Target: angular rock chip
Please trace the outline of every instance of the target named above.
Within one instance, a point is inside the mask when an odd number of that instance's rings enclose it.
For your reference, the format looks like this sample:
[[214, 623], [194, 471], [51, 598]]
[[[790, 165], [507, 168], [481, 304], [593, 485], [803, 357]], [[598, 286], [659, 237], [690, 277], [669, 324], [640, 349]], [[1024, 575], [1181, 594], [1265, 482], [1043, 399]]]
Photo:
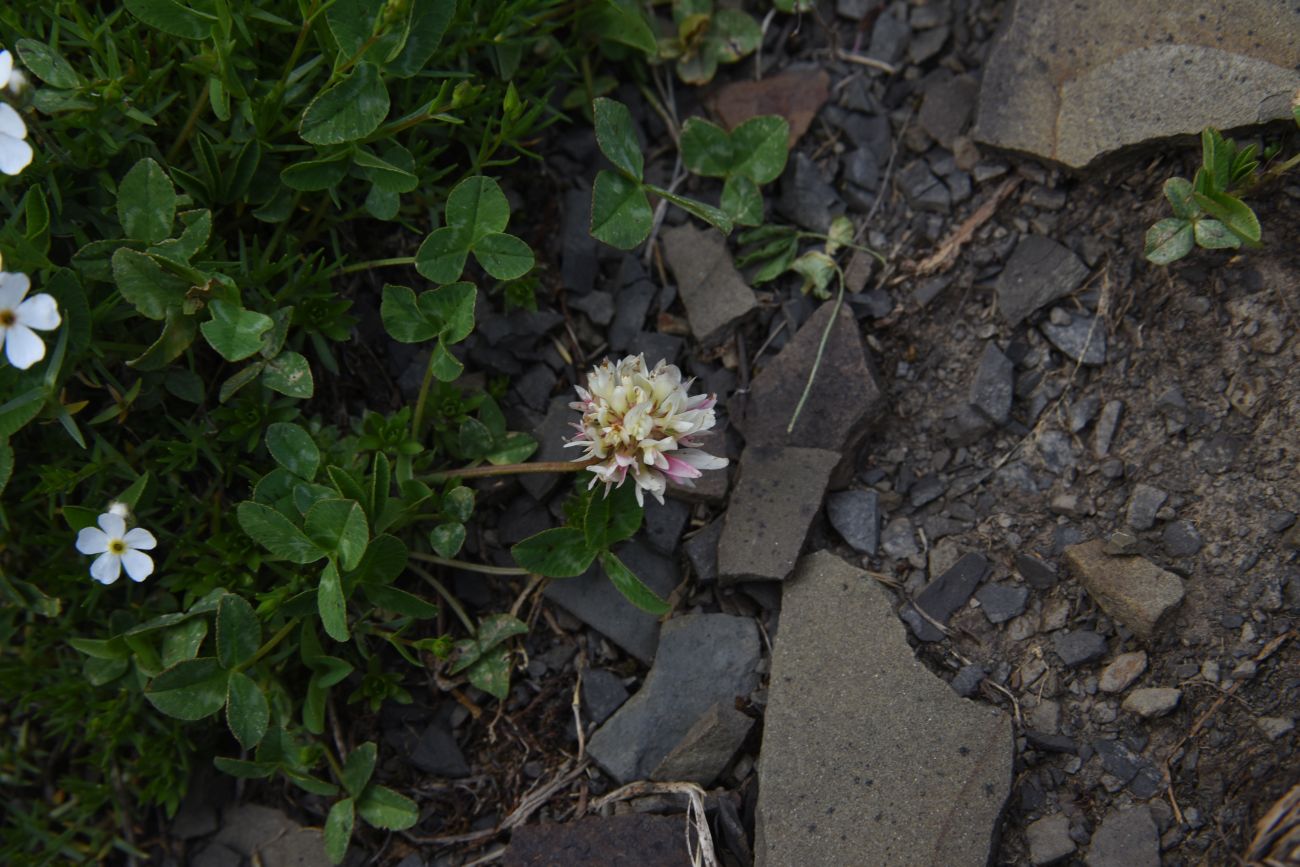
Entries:
[[[597, 563], [583, 575], [550, 582], [543, 593], [546, 598], [562, 606], [577, 618], [598, 631], [626, 651], [647, 664], [654, 659], [659, 638], [660, 625], [657, 618], [632, 605], [611, 583]], [[658, 554], [637, 540], [616, 548], [616, 554], [645, 584], [662, 597], [668, 596], [680, 581], [674, 561]]]
[[502, 860], [503, 867], [537, 867], [555, 865], [570, 867], [680, 867], [690, 862], [684, 830], [687, 819], [684, 815], [664, 816], [633, 813], [609, 817], [589, 816], [572, 823], [524, 825], [513, 830], [510, 844]]
[[[574, 449], [565, 449], [564, 444], [576, 433], [572, 425], [580, 420], [580, 414], [567, 405], [577, 397], [566, 394], [551, 399], [545, 418], [533, 433], [539, 444], [538, 449], [532, 459], [538, 461], [565, 461], [573, 458]], [[526, 474], [519, 476], [520, 483], [535, 500], [542, 501], [560, 480], [560, 474], [541, 474]]]
[[867, 356], [857, 324], [847, 306], [841, 308], [828, 339], [814, 383], [792, 433], [786, 430], [802, 395], [834, 306], [826, 302], [810, 317], [777, 356], [753, 379], [745, 418], [735, 420], [750, 447], [786, 445], [851, 453], [873, 421], [884, 411], [884, 384], [873, 361]]
[[707, 788], [720, 776], [747, 738], [756, 721], [737, 709], [733, 700], [714, 703], [651, 774], [650, 779], [660, 781], [690, 781]]
[[1014, 393], [1014, 363], [998, 349], [995, 343], [989, 342], [985, 347], [969, 391], [968, 402], [994, 423], [1005, 424], [1009, 417]]
[[805, 448], [772, 448], [751, 446], [742, 454], [738, 482], [725, 516], [718, 548], [719, 579], [725, 584], [751, 580], [784, 580], [795, 566], [809, 528], [818, 511], [832, 471], [840, 460], [839, 452]]
[[[946, 625], [948, 618], [967, 603], [989, 568], [988, 559], [977, 553], [969, 553], [962, 556], [954, 565], [928, 584], [916, 597], [913, 604], [906, 605], [900, 614], [921, 641], [935, 642], [943, 639], [944, 633], [929, 620], [933, 620]], [[922, 609], [929, 619], [918, 613], [917, 608]]]
[[983, 74], [975, 136], [984, 142], [1081, 167], [1119, 148], [1169, 136], [1197, 134], [1206, 126], [1227, 129], [1289, 117], [1289, 102], [1300, 83], [1295, 47], [1300, 41], [1300, 10], [1287, 0], [1269, 0], [1227, 5], [1206, 0], [1187, 0], [1171, 6], [1158, 0], [1110, 0], [1081, 4], [1066, 0], [1016, 4], [1011, 21], [994, 44]]
[[1139, 805], [1111, 813], [1103, 818], [1101, 826], [1093, 836], [1086, 862], [1089, 867], [1160, 867], [1160, 848], [1158, 831], [1147, 805]]
[[665, 230], [662, 234], [665, 258], [676, 279], [692, 332], [698, 341], [707, 344], [720, 338], [728, 327], [746, 316], [758, 306], [754, 293], [736, 269], [726, 248], [725, 240], [717, 230], [696, 228], [688, 223]]
[[1135, 682], [1147, 669], [1148, 661], [1147, 654], [1143, 651], [1119, 654], [1101, 673], [1098, 686], [1101, 691], [1109, 693], [1117, 693], [1122, 692]]
[[759, 684], [756, 669], [762, 653], [756, 624], [750, 619], [721, 614], [695, 614], [674, 618], [663, 625], [655, 660], [640, 690], [620, 708], [592, 735], [587, 751], [600, 766], [621, 783], [647, 778], [716, 702], [732, 702], [738, 696], [747, 696]]
[[1161, 716], [1173, 710], [1179, 704], [1182, 694], [1180, 689], [1166, 687], [1135, 689], [1123, 702], [1122, 708], [1145, 719]]
[[879, 493], [874, 490], [851, 490], [832, 494], [827, 499], [827, 512], [832, 525], [845, 541], [857, 552], [874, 556], [878, 548], [880, 539], [880, 522]]
[[[916, 660], [884, 590], [865, 574], [825, 551], [803, 558], [795, 578], [783, 587], [781, 623], [775, 641], [763, 743], [760, 755], [755, 855], [757, 867], [800, 865], [890, 865], [894, 867], [956, 867], [988, 864], [999, 816], [1011, 788], [1014, 750], [1011, 722], [1004, 712], [962, 699]], [[856, 648], [851, 660], [843, 656], [845, 647]]]
[[1059, 813], [1033, 822], [1026, 827], [1026, 837], [1029, 845], [1031, 863], [1036, 866], [1055, 864], [1074, 853], [1076, 845], [1069, 835], [1069, 819], [1064, 815]]
[[1144, 639], [1152, 639], [1165, 619], [1178, 607], [1184, 596], [1184, 583], [1180, 577], [1157, 566], [1141, 556], [1112, 556], [1104, 552], [1106, 543], [1100, 539], [1068, 546], [1065, 550], [1065, 558], [1087, 591], [1107, 613]]
[[1088, 275], [1088, 268], [1073, 252], [1049, 238], [1031, 234], [1020, 241], [997, 280], [997, 305], [1000, 313], [1010, 326], [1015, 326], [1041, 307], [1074, 292]]

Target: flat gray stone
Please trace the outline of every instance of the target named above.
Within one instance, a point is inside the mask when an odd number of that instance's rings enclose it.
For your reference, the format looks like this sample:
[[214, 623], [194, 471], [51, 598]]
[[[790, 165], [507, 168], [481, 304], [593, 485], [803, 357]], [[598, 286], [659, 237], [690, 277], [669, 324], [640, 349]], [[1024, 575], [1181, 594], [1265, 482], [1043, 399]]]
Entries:
[[[769, 697], [758, 769], [760, 785], [756, 817], [755, 863], [760, 867], [799, 865], [889, 865], [893, 867], [982, 867], [989, 862], [994, 834], [1012, 782], [1014, 746], [1010, 719], [1002, 711], [962, 699], [915, 658], [886, 593], [869, 576], [825, 551], [803, 558], [795, 578], [784, 586], [780, 627], [774, 641]], [[856, 648], [850, 660], [843, 652], [846, 647]]]
[[1074, 667], [1098, 661], [1107, 654], [1107, 642], [1103, 636], [1090, 630], [1076, 630], [1056, 634], [1053, 638], [1054, 648], [1067, 667]]
[[1100, 826], [1092, 838], [1086, 861], [1088, 867], [1160, 867], [1160, 845], [1158, 831], [1149, 809], [1145, 804], [1113, 812], [1104, 817]]
[[858, 326], [847, 304], [842, 307], [832, 327], [815, 381], [793, 431], [786, 432], [803, 392], [835, 304], [825, 302], [803, 325], [783, 350], [753, 378], [746, 414], [735, 421], [749, 446], [793, 446], [849, 453], [884, 410], [884, 386], [875, 365], [867, 355]]
[[672, 555], [676, 550], [690, 517], [691, 507], [683, 501], [667, 497], [662, 505], [648, 497], [645, 505], [643, 526], [646, 540], [660, 552]]
[[879, 493], [873, 490], [851, 490], [832, 494], [827, 499], [827, 513], [833, 527], [856, 552], [873, 556], [877, 553], [880, 539], [880, 522]]
[[1173, 521], [1165, 527], [1162, 536], [1162, 542], [1167, 555], [1174, 557], [1188, 557], [1197, 554], [1203, 545], [1203, 539], [1193, 524], [1188, 521]]
[[702, 584], [718, 580], [718, 547], [723, 527], [723, 518], [717, 518], [685, 542], [683, 546], [694, 573], [695, 579]]
[[975, 595], [980, 604], [981, 609], [989, 621], [994, 624], [1003, 623], [1016, 617], [1024, 612], [1029, 594], [1029, 589], [1022, 585], [990, 583], [984, 586]]
[[757, 666], [762, 654], [757, 627], [751, 619], [722, 614], [693, 614], [675, 618], [663, 624], [657, 656], [641, 688], [596, 731], [588, 743], [588, 753], [607, 772], [621, 783], [647, 778], [716, 702], [732, 702], [738, 696], [747, 696], [758, 684]]
[[1107, 342], [1105, 326], [1094, 317], [1076, 315], [1071, 317], [1069, 324], [1061, 325], [1046, 321], [1039, 326], [1044, 335], [1055, 347], [1072, 360], [1091, 366], [1098, 366], [1105, 363]]
[[734, 265], [724, 239], [717, 230], [697, 228], [687, 222], [662, 232], [665, 258], [677, 281], [679, 294], [685, 307], [692, 332], [698, 341], [707, 344], [720, 338], [728, 328], [751, 313], [757, 306], [756, 296]]
[[908, 203], [915, 211], [928, 211], [945, 214], [951, 207], [951, 196], [949, 190], [940, 179], [933, 174], [924, 159], [912, 163], [897, 174], [899, 187]]
[[1026, 827], [1026, 836], [1030, 851], [1030, 861], [1036, 867], [1042, 867], [1057, 863], [1075, 852], [1076, 845], [1069, 835], [1069, 819], [1060, 813], [1034, 821]]
[[582, 675], [582, 707], [587, 720], [598, 725], [602, 723], [628, 699], [629, 693], [621, 678], [613, 672], [606, 669], [586, 669]]
[[1010, 326], [1015, 326], [1043, 306], [1070, 294], [1078, 288], [1089, 273], [1087, 266], [1073, 252], [1049, 238], [1038, 235], [1030, 235], [1020, 240], [997, 281], [997, 305], [1000, 313]]
[[1126, 520], [1127, 525], [1136, 530], [1143, 531], [1151, 529], [1155, 523], [1157, 513], [1168, 497], [1167, 492], [1150, 485], [1139, 483], [1134, 488], [1127, 505]]
[[776, 209], [796, 224], [807, 230], [825, 234], [829, 229], [833, 218], [845, 211], [845, 204], [823, 174], [819, 166], [801, 149], [791, 157], [780, 183], [780, 193], [776, 200]]
[[711, 706], [651, 774], [650, 779], [658, 781], [690, 781], [707, 788], [721, 775], [753, 729], [756, 720], [736, 709], [734, 700], [723, 700]]
[[754, 580], [784, 580], [794, 568], [809, 528], [821, 505], [821, 501], [832, 471], [841, 459], [838, 452], [807, 448], [775, 448], [749, 446], [741, 455], [738, 480], [725, 516], [718, 548], [719, 579], [725, 584]]
[[1164, 620], [1178, 607], [1184, 596], [1184, 584], [1180, 577], [1162, 569], [1141, 556], [1113, 556], [1105, 552], [1105, 542], [1100, 539], [1068, 546], [1064, 552], [1067, 562], [1086, 590], [1109, 615], [1122, 623], [1140, 637], [1146, 639], [1154, 637]]
[[[926, 89], [918, 116], [918, 121], [928, 134], [946, 149], [951, 149], [954, 139], [963, 132], [971, 116], [979, 91], [979, 84], [972, 76], [962, 75], [930, 86]], [[938, 42], [946, 41], [947, 34], [937, 31], [939, 35]]]
[[1014, 394], [1014, 363], [998, 349], [995, 343], [989, 342], [985, 347], [969, 391], [968, 403], [996, 424], [1005, 424], [1008, 420]]
[[[659, 619], [632, 605], [610, 582], [600, 565], [596, 564], [580, 577], [551, 581], [543, 592], [546, 598], [563, 607], [580, 620], [598, 631], [636, 658], [648, 664], [654, 659], [660, 631]], [[662, 597], [668, 596], [680, 581], [674, 561], [655, 552], [640, 542], [635, 540], [616, 547], [615, 553], [649, 587]]]
[[252, 804], [244, 804], [223, 812], [221, 829], [212, 840], [213, 846], [222, 846], [267, 867], [332, 867], [332, 863], [326, 855], [322, 833], [319, 829], [301, 827], [279, 810]]
[[1066, 0], [1014, 4], [1014, 13], [993, 46], [983, 72], [975, 135], [983, 142], [1081, 167], [1121, 148], [1171, 136], [1199, 134], [1205, 126], [1228, 129], [1289, 117], [1289, 102], [1300, 83], [1300, 71], [1296, 67], [1296, 45], [1300, 43], [1300, 11], [1291, 0], [1253, 0], [1231, 4], [1200, 0], [1170, 4], [1157, 0], [1102, 0], [1084, 4]]

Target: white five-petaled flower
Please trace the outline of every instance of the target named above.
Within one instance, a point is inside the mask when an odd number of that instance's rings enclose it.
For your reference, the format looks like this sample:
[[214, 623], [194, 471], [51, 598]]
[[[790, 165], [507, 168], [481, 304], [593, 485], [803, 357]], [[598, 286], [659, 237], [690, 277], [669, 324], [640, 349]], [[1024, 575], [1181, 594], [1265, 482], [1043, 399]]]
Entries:
[[62, 322], [54, 297], [44, 292], [23, 300], [30, 288], [30, 281], [26, 274], [0, 271], [0, 343], [8, 360], [14, 367], [25, 370], [45, 357], [45, 344], [34, 330], [47, 331], [57, 328]]
[[[25, 140], [27, 136], [27, 127], [18, 112], [6, 102], [0, 102], [0, 171], [10, 175], [18, 175], [33, 159], [33, 150]], [[0, 89], [18, 87], [26, 81], [21, 72], [14, 70], [13, 56], [8, 50], [0, 50]]]
[[144, 581], [154, 570], [153, 559], [142, 551], [155, 549], [157, 541], [149, 531], [138, 527], [127, 532], [125, 518], [113, 512], [106, 512], [97, 518], [98, 527], [86, 527], [79, 532], [76, 543], [77, 550], [84, 554], [100, 554], [90, 566], [90, 575], [97, 581], [106, 585], [114, 583], [118, 579], [123, 568], [131, 579], [136, 582]]
[[715, 395], [687, 395], [692, 380], [683, 381], [679, 368], [662, 360], [652, 369], [648, 369], [643, 354], [616, 361], [605, 361], [589, 374], [587, 388], [575, 387], [581, 400], [569, 405], [583, 412], [582, 421], [574, 425], [580, 432], [565, 446], [584, 448], [583, 456], [574, 460], [596, 460], [588, 469], [594, 474], [589, 488], [602, 481], [607, 489], [620, 486], [631, 475], [638, 503], [643, 504], [645, 491], [662, 503], [667, 480], [690, 488], [704, 470], [724, 468], [728, 462], [696, 448], [715, 422]]

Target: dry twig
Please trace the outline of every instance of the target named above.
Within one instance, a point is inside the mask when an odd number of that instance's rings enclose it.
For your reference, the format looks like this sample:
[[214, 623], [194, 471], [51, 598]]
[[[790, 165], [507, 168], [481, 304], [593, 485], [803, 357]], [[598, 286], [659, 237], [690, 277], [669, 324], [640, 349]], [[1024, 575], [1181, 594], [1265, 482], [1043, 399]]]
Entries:
[[591, 806], [592, 811], [597, 811], [607, 804], [649, 794], [678, 794], [687, 796], [688, 806], [686, 834], [688, 851], [693, 867], [720, 867], [715, 852], [711, 832], [705, 816], [703, 789], [695, 783], [685, 782], [664, 782], [638, 781], [626, 785], [594, 801]]

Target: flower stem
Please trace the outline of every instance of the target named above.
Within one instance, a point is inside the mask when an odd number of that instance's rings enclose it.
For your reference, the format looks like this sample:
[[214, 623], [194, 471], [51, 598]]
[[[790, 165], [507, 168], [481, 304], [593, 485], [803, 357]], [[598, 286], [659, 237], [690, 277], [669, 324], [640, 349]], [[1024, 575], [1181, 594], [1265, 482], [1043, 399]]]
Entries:
[[426, 477], [429, 481], [441, 481], [452, 478], [478, 478], [502, 475], [552, 473], [561, 472], [578, 472], [598, 462], [594, 459], [585, 461], [555, 461], [512, 464], [496, 466], [486, 465], [436, 472]]
[[411, 439], [418, 442], [420, 438], [420, 429], [423, 418], [428, 395], [434, 376], [433, 368], [436, 348], [431, 349], [413, 413], [410, 434]]
[[431, 585], [455, 613], [471, 635], [475, 635], [478, 631], [472, 621], [468, 616], [464, 609], [446, 587], [427, 571], [418, 567], [407, 565], [410, 569]]
[[527, 570], [519, 567], [504, 567], [492, 566], [416, 552], [412, 552], [408, 556], [422, 561], [478, 573], [492, 575], [506, 575], [510, 576], [531, 574]]
[[232, 671], [242, 671], [254, 665], [268, 654], [292, 632], [300, 622], [301, 618], [292, 618], [266, 642], [258, 649], [254, 655], [244, 662], [234, 667]]
[[414, 265], [415, 261], [415, 256], [405, 256], [365, 261], [351, 264], [340, 269], [339, 273], [346, 274], [382, 267]]
[[844, 298], [844, 273], [836, 264], [836, 273], [838, 277], [838, 292], [833, 309], [821, 337], [817, 352], [804, 389], [793, 413], [787, 428], [787, 434], [792, 433], [799, 417], [809, 397], [817, 374], [831, 333], [837, 321], [839, 312]]

